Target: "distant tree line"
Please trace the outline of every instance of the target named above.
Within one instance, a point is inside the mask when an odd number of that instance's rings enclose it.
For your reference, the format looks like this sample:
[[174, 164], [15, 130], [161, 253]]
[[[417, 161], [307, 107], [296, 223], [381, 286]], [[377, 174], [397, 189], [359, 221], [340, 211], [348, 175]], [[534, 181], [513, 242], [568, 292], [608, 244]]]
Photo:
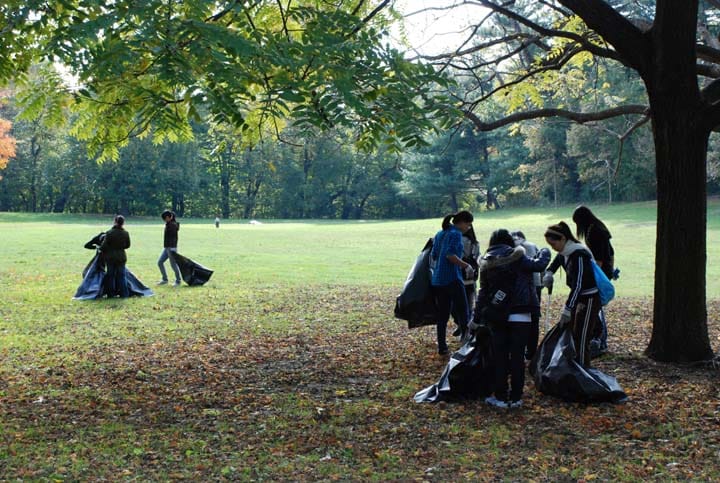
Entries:
[[[89, 158], [87, 146], [53, 118], [70, 114], [61, 107], [46, 105], [37, 119], [25, 120], [18, 105], [22, 93], [10, 88], [3, 90], [0, 118], [6, 121], [0, 136], [15, 143], [14, 154], [0, 170], [0, 211], [91, 213], [122, 213], [128, 215], [154, 215], [169, 207], [182, 216], [236, 218], [343, 219], [432, 217], [463, 209], [499, 209], [506, 206], [540, 206], [581, 201], [601, 203], [649, 200], [656, 197], [653, 139], [647, 126], [638, 129], [620, 145], [617, 134], [628, 128], [622, 117], [587, 126], [559, 120], [539, 120], [487, 132], [478, 132], [469, 121], [430, 139], [427, 145], [399, 152], [380, 148], [369, 152], [358, 150], [353, 140], [358, 134], [346, 128], [318, 131], [312, 135], [286, 126], [279, 137], [272, 132], [250, 139], [246, 133], [222, 123], [193, 125], [193, 141], [155, 143], [149, 138], [134, 138], [120, 151], [118, 161]], [[708, 160], [708, 193], [720, 194], [719, 143], [712, 137]], [[631, 83], [624, 83], [617, 70], [604, 73], [604, 84], [612, 83], [625, 96], [637, 95]], [[508, 106], [492, 106], [485, 109], [504, 109]]]

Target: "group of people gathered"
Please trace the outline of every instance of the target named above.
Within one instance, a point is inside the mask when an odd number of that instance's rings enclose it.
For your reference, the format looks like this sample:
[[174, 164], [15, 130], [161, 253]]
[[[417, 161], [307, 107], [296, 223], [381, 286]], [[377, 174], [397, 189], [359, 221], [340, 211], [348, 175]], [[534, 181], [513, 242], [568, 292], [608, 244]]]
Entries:
[[614, 277], [614, 256], [608, 228], [585, 206], [581, 205], [572, 213], [576, 228], [575, 235], [564, 221], [548, 226], [544, 234], [545, 241], [558, 254], [550, 264], [551, 252], [528, 241], [522, 231], [512, 231], [502, 228], [492, 231], [486, 251], [482, 255], [473, 227], [474, 216], [467, 210], [448, 215], [442, 220], [442, 229], [435, 235], [430, 255], [432, 267], [432, 288], [439, 316], [437, 323], [437, 352], [443, 356], [449, 353], [447, 342], [447, 325], [451, 314], [458, 325], [454, 335], [465, 341], [482, 326], [490, 330], [494, 363], [493, 393], [485, 401], [492, 406], [509, 408], [521, 406], [526, 362], [532, 360], [538, 347], [541, 291], [546, 287], [551, 294], [556, 271], [562, 266], [570, 292], [559, 315], [559, 326], [569, 326], [572, 333], [579, 364], [590, 367], [591, 347], [595, 347], [594, 356], [607, 350], [607, 328], [591, 263], [594, 259], [610, 279]]
[[[125, 218], [121, 215], [115, 215], [113, 225], [108, 231], [99, 234], [85, 244], [85, 248], [97, 250], [97, 256], [102, 265], [104, 264], [106, 273], [103, 278], [99, 296], [127, 298], [131, 295], [131, 285], [128, 281], [127, 260], [126, 250], [130, 248], [131, 242], [129, 233], [125, 228]], [[178, 286], [182, 283], [180, 270], [172, 254], [177, 252], [179, 224], [173, 211], [167, 210], [160, 215], [165, 223], [163, 239], [163, 248], [157, 263], [161, 276], [158, 285], [164, 285], [169, 283], [165, 265], [168, 260], [175, 276], [174, 286]]]

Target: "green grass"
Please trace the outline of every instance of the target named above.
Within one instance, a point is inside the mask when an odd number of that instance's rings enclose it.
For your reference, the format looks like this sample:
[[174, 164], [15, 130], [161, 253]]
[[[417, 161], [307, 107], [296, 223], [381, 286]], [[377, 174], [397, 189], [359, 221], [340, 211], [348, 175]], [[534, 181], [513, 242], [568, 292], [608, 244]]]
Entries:
[[[436, 358], [432, 328], [409, 331], [391, 315], [395, 297], [423, 243], [439, 229], [440, 219], [403, 221], [295, 222], [265, 219], [261, 225], [225, 221], [217, 230], [211, 220], [181, 220], [180, 252], [216, 271], [206, 287], [155, 287], [163, 227], [161, 220], [129, 217], [127, 226], [132, 238], [128, 267], [157, 294], [153, 297], [91, 302], [72, 301], [81, 271], [92, 255], [82, 244], [109, 225], [110, 217], [0, 213], [0, 478], [12, 480], [264, 480], [439, 480], [443, 479], [576, 480], [720, 479], [714, 463], [720, 443], [719, 430], [708, 423], [716, 420], [714, 375], [682, 372], [645, 361], [639, 355], [647, 342], [653, 279], [655, 206], [651, 203], [593, 207], [611, 228], [622, 278], [617, 283], [618, 300], [610, 307], [613, 353], [600, 364], [628, 390], [633, 404], [623, 407], [566, 405], [536, 393], [528, 383], [526, 409], [518, 416], [508, 416], [473, 402], [463, 405], [421, 405], [411, 402], [414, 392], [434, 382], [445, 364]], [[535, 209], [482, 212], [474, 223], [482, 246], [495, 228], [521, 229], [539, 245], [546, 225], [569, 218], [572, 206], [555, 210]], [[711, 342], [718, 347], [717, 300], [720, 296], [720, 200], [710, 200], [708, 222], [708, 288]], [[560, 296], [553, 298], [553, 310], [559, 311]]]
[[[182, 220], [179, 251], [216, 271], [212, 285], [220, 290], [272, 285], [301, 286], [320, 284], [363, 285], [399, 287], [415, 257], [426, 240], [439, 229], [440, 219], [405, 221], [319, 221], [297, 222], [268, 220], [259, 226], [242, 222], [223, 222], [220, 229], [215, 229], [211, 220]], [[13, 296], [21, 297], [38, 292], [49, 302], [65, 301], [78, 283], [78, 273], [92, 254], [81, 246], [96, 233], [109, 227], [110, 219], [106, 217], [0, 213], [0, 227], [5, 248], [0, 267], [5, 288]], [[616, 264], [622, 272], [616, 288], [621, 296], [652, 296], [653, 285], [656, 211], [653, 202], [593, 207], [611, 229], [616, 250]], [[543, 246], [542, 234], [548, 225], [562, 219], [569, 221], [572, 206], [556, 209], [504, 210], [479, 214], [474, 225], [482, 248], [486, 247], [490, 233], [496, 228], [522, 229], [531, 241]], [[133, 245], [128, 252], [128, 266], [146, 285], [155, 282], [159, 277], [155, 262], [162, 244], [162, 220], [129, 217], [127, 224]], [[720, 258], [720, 200], [710, 200], [708, 212], [708, 293], [711, 298], [720, 295], [720, 265], [714, 262]]]

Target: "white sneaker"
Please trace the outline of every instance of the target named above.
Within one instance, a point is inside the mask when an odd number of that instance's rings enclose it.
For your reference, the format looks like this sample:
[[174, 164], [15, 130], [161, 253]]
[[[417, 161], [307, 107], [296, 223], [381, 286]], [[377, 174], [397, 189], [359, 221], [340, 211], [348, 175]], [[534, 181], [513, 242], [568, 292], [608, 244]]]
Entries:
[[486, 404], [497, 408], [506, 409], [508, 408], [508, 404], [506, 402], [498, 400], [494, 396], [490, 396], [485, 399]]
[[521, 400], [516, 400], [518, 401], [514, 401], [510, 402], [509, 407], [511, 409], [519, 408], [523, 406], [523, 401]]
[[156, 283], [158, 284], [155, 285], [164, 285], [168, 284], [168, 281], [166, 280], [162, 280]]

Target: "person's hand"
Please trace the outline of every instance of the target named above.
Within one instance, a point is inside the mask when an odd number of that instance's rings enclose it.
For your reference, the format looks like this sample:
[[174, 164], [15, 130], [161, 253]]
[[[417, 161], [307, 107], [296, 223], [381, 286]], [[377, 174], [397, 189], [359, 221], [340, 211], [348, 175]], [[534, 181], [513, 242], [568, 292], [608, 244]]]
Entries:
[[472, 266], [473, 265], [468, 264], [464, 269], [466, 279], [470, 279], [474, 277], [475, 270], [474, 269]]
[[549, 271], [546, 271], [543, 277], [542, 282], [543, 286], [551, 290], [553, 286], [554, 280], [553, 272]]
[[562, 313], [560, 317], [560, 319], [558, 323], [559, 327], [564, 327], [569, 323], [571, 319], [571, 315], [570, 311], [566, 308], [565, 308]]

